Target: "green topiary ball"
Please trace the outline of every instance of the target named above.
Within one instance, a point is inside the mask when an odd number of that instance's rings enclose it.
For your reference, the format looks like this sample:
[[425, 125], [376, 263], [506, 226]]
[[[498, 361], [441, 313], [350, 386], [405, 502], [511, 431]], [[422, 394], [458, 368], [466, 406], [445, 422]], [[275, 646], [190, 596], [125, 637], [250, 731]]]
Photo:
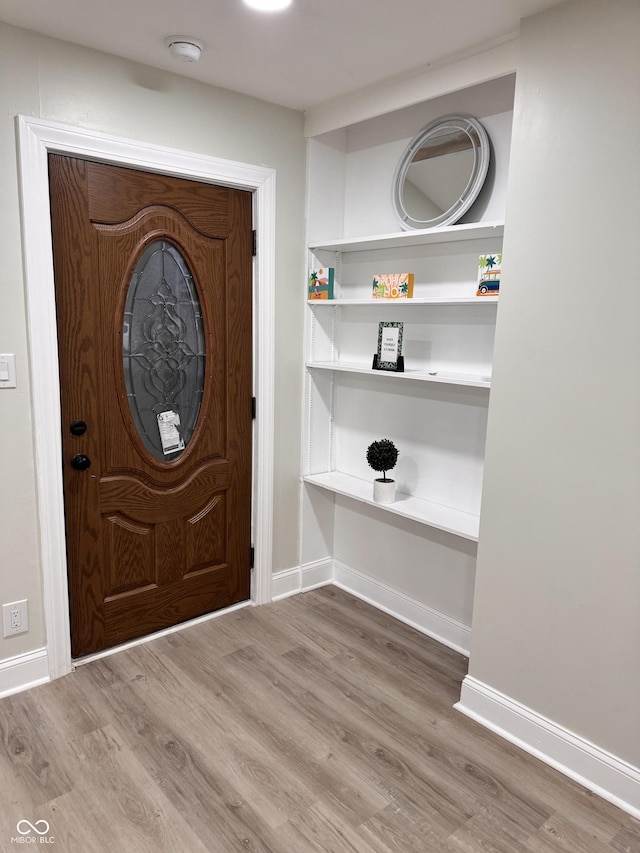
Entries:
[[366, 457], [368, 463], [372, 469], [378, 472], [383, 472], [383, 479], [387, 480], [386, 472], [393, 469], [397, 461], [398, 455], [398, 450], [392, 441], [388, 439], [383, 439], [374, 442], [368, 447]]

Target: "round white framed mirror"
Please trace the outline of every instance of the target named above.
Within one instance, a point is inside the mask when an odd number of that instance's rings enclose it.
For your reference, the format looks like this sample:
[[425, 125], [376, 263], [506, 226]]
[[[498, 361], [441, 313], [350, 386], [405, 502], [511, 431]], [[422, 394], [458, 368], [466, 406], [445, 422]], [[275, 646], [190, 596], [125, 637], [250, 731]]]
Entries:
[[486, 178], [490, 159], [490, 143], [486, 130], [478, 120], [470, 116], [454, 114], [436, 119], [421, 130], [408, 146], [397, 166], [393, 182], [393, 204], [403, 229], [424, 229], [452, 224], [458, 221], [476, 200]]

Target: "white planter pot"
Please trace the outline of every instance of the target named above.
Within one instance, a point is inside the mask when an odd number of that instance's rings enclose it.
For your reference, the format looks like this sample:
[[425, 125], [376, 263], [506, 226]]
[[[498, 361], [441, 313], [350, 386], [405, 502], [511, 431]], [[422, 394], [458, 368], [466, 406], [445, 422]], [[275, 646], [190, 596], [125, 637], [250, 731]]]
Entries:
[[374, 480], [373, 498], [374, 502], [383, 503], [392, 503], [395, 499], [396, 483], [394, 480], [378, 478]]

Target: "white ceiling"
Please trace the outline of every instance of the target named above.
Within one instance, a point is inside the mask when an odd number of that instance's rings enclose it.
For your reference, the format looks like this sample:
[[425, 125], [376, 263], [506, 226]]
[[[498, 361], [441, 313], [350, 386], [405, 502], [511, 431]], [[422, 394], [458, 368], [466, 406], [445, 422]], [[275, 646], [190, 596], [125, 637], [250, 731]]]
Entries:
[[[518, 31], [520, 18], [558, 4], [563, 0], [294, 0], [288, 11], [272, 14], [254, 12], [239, 0], [65, 0], [0, 0], [0, 21], [96, 49], [290, 107], [304, 110], [387, 80], [424, 70], [431, 64], [480, 49]], [[164, 44], [165, 38], [174, 34], [189, 35], [203, 41], [206, 47], [198, 64], [174, 61]]]

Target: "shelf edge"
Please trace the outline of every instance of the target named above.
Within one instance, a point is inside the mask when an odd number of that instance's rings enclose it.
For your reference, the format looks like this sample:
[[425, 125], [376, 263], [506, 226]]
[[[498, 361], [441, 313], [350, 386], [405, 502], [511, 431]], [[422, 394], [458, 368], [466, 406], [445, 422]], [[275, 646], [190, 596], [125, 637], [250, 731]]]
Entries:
[[400, 247], [413, 245], [432, 244], [480, 239], [491, 237], [502, 237], [504, 233], [504, 221], [498, 220], [485, 222], [446, 226], [441, 228], [398, 232], [349, 238], [340, 238], [333, 240], [313, 241], [308, 244], [309, 251], [365, 251], [378, 248], [390, 248], [396, 245]]
[[374, 370], [365, 366], [341, 364], [337, 362], [326, 362], [306, 361], [305, 365], [306, 369], [332, 370], [338, 372], [388, 378], [399, 380], [419, 381], [437, 384], [455, 385], [461, 387], [477, 388], [489, 390], [491, 386], [491, 380], [484, 380], [480, 377], [471, 376], [467, 377], [463, 376], [458, 377], [443, 373], [439, 375], [430, 375], [425, 371], [408, 371], [397, 373], [392, 371]]
[[422, 297], [406, 299], [341, 299], [337, 298], [321, 300], [317, 299], [308, 299], [307, 304], [312, 307], [319, 306], [373, 306], [392, 305], [396, 307], [413, 305], [428, 306], [450, 306], [465, 305], [498, 304], [499, 296], [486, 296], [480, 297], [474, 296], [464, 297]]
[[[402, 498], [413, 498], [405, 493], [397, 493], [403, 497], [392, 504], [384, 504], [378, 503], [344, 487], [339, 487], [323, 481], [319, 478], [330, 473], [323, 475], [305, 475], [302, 480], [309, 484], [366, 504], [425, 525], [434, 529], [438, 529], [449, 534], [472, 541], [478, 542], [478, 534], [463, 528], [430, 519], [426, 516], [421, 516], [416, 513], [401, 511]], [[479, 523], [479, 516], [446, 507], [441, 507], [455, 513], [459, 513], [475, 520]], [[428, 505], [430, 502], [416, 498], [412, 500]]]

